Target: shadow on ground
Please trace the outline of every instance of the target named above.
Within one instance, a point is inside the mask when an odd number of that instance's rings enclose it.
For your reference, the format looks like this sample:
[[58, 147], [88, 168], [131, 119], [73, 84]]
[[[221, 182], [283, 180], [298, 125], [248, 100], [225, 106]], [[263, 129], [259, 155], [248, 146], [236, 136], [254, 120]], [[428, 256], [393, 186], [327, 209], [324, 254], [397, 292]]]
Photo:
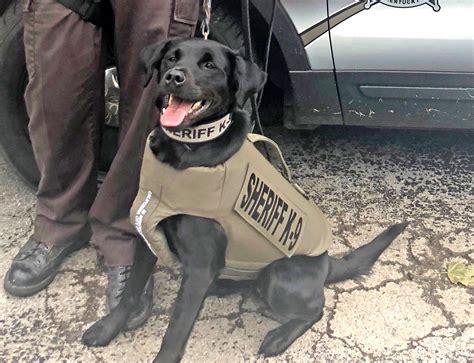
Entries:
[[[323, 127], [314, 131], [290, 131], [279, 128], [268, 129], [268, 134], [281, 145], [297, 181], [328, 216], [332, 224], [335, 241], [330, 250], [333, 255], [341, 255], [366, 242], [392, 223], [407, 220], [412, 222], [407, 230], [382, 256], [369, 277], [333, 285], [326, 289], [326, 307], [324, 317], [285, 353], [271, 361], [387, 360], [391, 361], [436, 359], [468, 362], [474, 355], [474, 290], [450, 284], [445, 273], [447, 262], [455, 259], [471, 263], [474, 259], [473, 163], [474, 133], [457, 131], [370, 130], [362, 128]], [[67, 360], [125, 362], [150, 361], [159, 349], [179, 281], [179, 275], [157, 267], [155, 276], [159, 286], [156, 290], [153, 315], [143, 328], [120, 335], [108, 348], [86, 349], [79, 342], [82, 331], [103, 314], [105, 279], [92, 248], [80, 251], [67, 260], [53, 284], [38, 295], [25, 299], [10, 297], [0, 290], [0, 361], [52, 361]], [[184, 362], [263, 361], [256, 353], [266, 332], [276, 326], [275, 322], [261, 315], [259, 305], [246, 293], [225, 298], [208, 298], [188, 344]], [[34, 201], [32, 192], [20, 182], [4, 160], [0, 158], [0, 248], [1, 252], [0, 275], [4, 275], [12, 258], [31, 232]]]

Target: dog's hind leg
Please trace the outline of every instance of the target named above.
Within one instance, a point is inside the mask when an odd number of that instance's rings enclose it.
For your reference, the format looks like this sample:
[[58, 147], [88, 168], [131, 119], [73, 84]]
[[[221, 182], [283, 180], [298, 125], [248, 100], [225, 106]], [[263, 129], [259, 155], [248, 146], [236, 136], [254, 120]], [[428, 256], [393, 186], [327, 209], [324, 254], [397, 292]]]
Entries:
[[130, 277], [127, 282], [119, 304], [109, 312], [110, 313], [98, 321], [87, 330], [82, 337], [82, 342], [88, 346], [105, 346], [124, 329], [127, 320], [136, 305], [151, 274], [155, 265], [157, 258], [143, 241], [140, 240], [136, 242], [135, 248], [134, 261]]
[[205, 218], [180, 215], [175, 217], [171, 217], [163, 222], [167, 232], [167, 237], [176, 248], [183, 267], [183, 277], [168, 327], [162, 342], [160, 350], [154, 362], [179, 362], [184, 352], [191, 331], [209, 289], [225, 264], [225, 251], [227, 243], [225, 232], [219, 224], [213, 220]]
[[267, 333], [259, 349], [258, 354], [262, 354], [266, 357], [270, 357], [278, 355], [284, 352], [292, 343], [309, 329], [318, 321], [322, 318], [323, 314], [322, 306], [310, 320], [304, 318], [300, 319], [294, 319], [287, 322]]
[[266, 357], [278, 355], [285, 351], [291, 344], [322, 317], [325, 300], [324, 293], [324, 282], [326, 278], [328, 269], [328, 256], [325, 254], [320, 256], [295, 256], [290, 259], [286, 258], [278, 260], [269, 265], [262, 270], [257, 280], [257, 290], [260, 296], [270, 309], [273, 315], [284, 324], [269, 332], [258, 351]]

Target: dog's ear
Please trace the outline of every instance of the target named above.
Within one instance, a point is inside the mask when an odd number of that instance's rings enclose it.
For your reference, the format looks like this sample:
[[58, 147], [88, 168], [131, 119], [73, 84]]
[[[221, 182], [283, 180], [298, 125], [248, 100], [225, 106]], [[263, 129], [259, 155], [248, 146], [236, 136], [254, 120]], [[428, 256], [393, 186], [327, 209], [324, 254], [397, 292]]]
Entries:
[[245, 60], [240, 51], [231, 54], [233, 66], [233, 72], [232, 76], [236, 86], [235, 98], [238, 106], [242, 108], [249, 97], [259, 92], [265, 84], [267, 76], [255, 63]]
[[143, 48], [140, 53], [140, 61], [145, 70], [145, 74], [144, 87], [148, 85], [153, 75], [153, 71], [155, 68], [159, 70], [160, 64], [163, 57], [170, 48], [174, 44], [182, 38], [174, 38], [172, 39], [163, 41], [149, 45]]

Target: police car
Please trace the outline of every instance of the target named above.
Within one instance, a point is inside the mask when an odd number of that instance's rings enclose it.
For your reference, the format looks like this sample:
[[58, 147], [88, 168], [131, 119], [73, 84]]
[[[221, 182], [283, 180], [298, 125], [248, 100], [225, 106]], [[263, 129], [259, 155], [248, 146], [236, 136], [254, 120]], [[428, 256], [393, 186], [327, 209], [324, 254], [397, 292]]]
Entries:
[[[314, 128], [320, 125], [353, 125], [375, 127], [427, 128], [450, 128], [465, 129], [474, 128], [474, 8], [472, 0], [282, 0], [277, 2], [272, 44], [269, 61], [269, 77], [262, 104], [263, 117], [269, 122], [279, 122], [292, 129]], [[23, 99], [27, 78], [22, 40], [21, 7], [18, 0], [3, 0], [0, 10], [0, 142], [7, 157], [29, 183], [35, 186], [38, 176], [27, 133], [28, 120]], [[239, 0], [214, 0], [212, 4], [211, 37], [234, 48], [243, 46], [240, 4]], [[106, 170], [115, 150], [117, 120], [116, 116], [119, 87], [115, 70], [111, 67], [106, 74], [106, 126], [101, 168]], [[250, 19], [252, 35], [257, 58], [262, 59], [265, 42], [272, 11], [272, 1], [250, 0]]]

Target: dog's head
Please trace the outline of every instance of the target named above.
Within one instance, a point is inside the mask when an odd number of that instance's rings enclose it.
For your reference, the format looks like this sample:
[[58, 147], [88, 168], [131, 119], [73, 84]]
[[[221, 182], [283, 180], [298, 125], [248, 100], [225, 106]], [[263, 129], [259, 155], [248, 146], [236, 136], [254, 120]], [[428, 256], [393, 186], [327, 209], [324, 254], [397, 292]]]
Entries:
[[245, 60], [241, 54], [219, 43], [209, 40], [175, 38], [148, 46], [143, 49], [140, 56], [146, 72], [145, 86], [149, 83], [155, 70], [157, 71], [157, 80], [159, 84], [156, 104], [161, 112], [161, 123], [164, 127], [179, 129], [215, 120], [232, 111], [236, 108], [242, 108], [248, 98], [259, 91], [265, 84], [266, 74], [259, 69], [257, 65]]

